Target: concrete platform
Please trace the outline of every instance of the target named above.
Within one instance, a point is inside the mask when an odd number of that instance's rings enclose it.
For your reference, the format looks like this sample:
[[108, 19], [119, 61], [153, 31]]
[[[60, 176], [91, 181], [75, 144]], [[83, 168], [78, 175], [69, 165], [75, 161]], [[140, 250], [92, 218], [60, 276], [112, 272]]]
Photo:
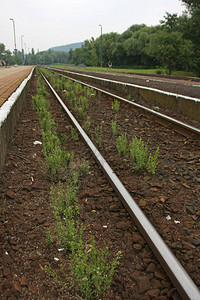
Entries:
[[33, 66], [25, 66], [27, 67], [6, 68], [0, 69], [0, 104], [1, 102], [0, 109], [0, 172], [2, 171], [5, 163], [8, 150], [10, 142], [15, 132], [18, 121], [23, 108], [23, 102], [25, 101], [27, 89], [31, 78], [33, 73]]
[[14, 91], [18, 88], [21, 83], [30, 73], [33, 68], [33, 66], [19, 66], [15, 67], [4, 67], [0, 68], [0, 106], [2, 106], [2, 105]]

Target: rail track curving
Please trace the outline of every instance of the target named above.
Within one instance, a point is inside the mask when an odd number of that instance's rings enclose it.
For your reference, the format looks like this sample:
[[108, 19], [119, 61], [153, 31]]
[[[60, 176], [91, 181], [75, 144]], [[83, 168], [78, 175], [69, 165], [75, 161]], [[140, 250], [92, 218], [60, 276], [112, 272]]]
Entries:
[[[62, 107], [71, 119], [71, 121], [79, 133], [89, 149], [91, 150], [94, 157], [111, 184], [113, 188], [119, 197], [142, 234], [169, 277], [183, 299], [200, 299], [200, 294], [198, 289], [187, 273], [158, 233], [134, 200], [130, 193], [103, 157], [99, 151], [94, 145], [89, 137], [85, 133], [80, 125], [69, 110], [58, 94], [53, 88], [46, 78], [42, 75], [47, 84], [59, 102]], [[158, 113], [147, 108], [142, 108], [141, 105], [136, 104], [111, 93], [107, 93], [107, 96], [118, 99], [135, 106], [144, 111], [154, 115], [154, 117], [159, 118], [158, 122], [163, 124], [163, 119], [165, 123], [172, 122], [169, 127], [173, 126], [173, 130], [175, 130], [174, 126], [176, 126], [178, 131], [187, 136], [195, 138], [199, 141], [200, 131], [196, 128], [192, 127]], [[105, 92], [100, 89], [98, 89], [99, 92]]]

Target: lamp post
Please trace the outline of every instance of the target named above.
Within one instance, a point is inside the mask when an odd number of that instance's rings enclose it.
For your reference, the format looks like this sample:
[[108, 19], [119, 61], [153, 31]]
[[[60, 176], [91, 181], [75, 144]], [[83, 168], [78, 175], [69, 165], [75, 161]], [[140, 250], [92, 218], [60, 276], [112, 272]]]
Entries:
[[102, 66], [102, 25], [100, 23], [99, 25], [101, 28], [101, 68]]
[[23, 44], [23, 39], [24, 35], [21, 35], [21, 45], [22, 57], [22, 61], [24, 65], [24, 57]]
[[21, 35], [21, 50], [23, 53], [23, 39], [24, 35]]
[[14, 39], [14, 43], [15, 49], [14, 47], [15, 56], [17, 54], [16, 41], [15, 27], [15, 22], [13, 18], [10, 18], [10, 19], [13, 23]]
[[26, 43], [24, 43], [25, 50], [24, 59], [24, 64], [26, 64]]

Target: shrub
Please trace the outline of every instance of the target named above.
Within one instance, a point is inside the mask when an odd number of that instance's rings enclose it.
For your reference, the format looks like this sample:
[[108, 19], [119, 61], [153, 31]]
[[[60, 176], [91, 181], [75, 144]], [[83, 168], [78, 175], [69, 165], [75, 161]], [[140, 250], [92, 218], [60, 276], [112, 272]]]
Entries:
[[116, 144], [119, 156], [120, 155], [121, 155], [125, 156], [127, 153], [127, 143], [126, 132], [125, 134], [121, 134], [117, 139], [117, 143]]
[[91, 246], [89, 250], [84, 247], [81, 239], [76, 250], [72, 250], [71, 261], [70, 267], [72, 272], [74, 276], [74, 284], [78, 287], [83, 299], [91, 300], [89, 299], [100, 299], [100, 298], [111, 284], [115, 269], [119, 262], [121, 254], [122, 253], [118, 252], [115, 257], [112, 261], [108, 260], [109, 254], [108, 247], [100, 251], [97, 247], [95, 243], [94, 239], [91, 240]]
[[134, 170], [138, 171], [137, 170], [145, 168], [147, 160], [148, 151], [148, 147], [144, 145], [144, 144], [141, 139], [137, 139], [137, 137], [136, 137], [132, 139], [132, 141], [129, 146], [130, 148], [130, 157], [131, 159], [133, 171]]
[[120, 101], [119, 101], [115, 99], [112, 103], [112, 109], [117, 113], [119, 109], [120, 105]]

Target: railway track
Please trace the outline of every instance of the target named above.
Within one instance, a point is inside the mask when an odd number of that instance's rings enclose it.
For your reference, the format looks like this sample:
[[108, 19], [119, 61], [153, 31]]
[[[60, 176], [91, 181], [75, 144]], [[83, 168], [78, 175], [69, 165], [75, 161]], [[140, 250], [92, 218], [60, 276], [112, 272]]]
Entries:
[[[186, 123], [158, 112], [143, 105], [141, 105], [132, 101], [130, 101], [125, 98], [118, 96], [117, 94], [111, 93], [103, 89], [98, 88], [93, 85], [87, 84], [84, 85], [91, 87], [92, 88], [96, 88], [99, 92], [104, 93], [109, 96], [113, 97], [121, 101], [123, 101], [130, 104], [135, 108], [142, 110], [147, 116], [151, 116], [154, 120], [160, 124], [169, 128], [187, 137], [193, 138], [198, 140], [199, 142], [200, 140], [200, 129], [190, 125]], [[80, 82], [78, 83], [84, 84], [83, 82], [79, 80], [74, 79], [75, 82]], [[72, 78], [64, 75], [62, 75], [70, 79]], [[53, 70], [55, 72], [56, 72], [54, 68]]]
[[[137, 204], [133, 199], [131, 195], [127, 190], [125, 186], [119, 179], [116, 174], [121, 172], [114, 172], [91, 141], [58, 95], [53, 89], [46, 79], [48, 85], [60, 103], [71, 119], [72, 122], [87, 145], [87, 147], [91, 149], [96, 160], [101, 167], [104, 173], [110, 182], [113, 188], [120, 198], [137, 226], [140, 230], [152, 249], [176, 288], [183, 299], [199, 299], [200, 295], [199, 290], [187, 274], [181, 265], [172, 253], [151, 224], [140, 209]], [[154, 193], [156, 190], [159, 186], [159, 181], [155, 184], [150, 185], [154, 188]], [[103, 152], [107, 153], [110, 146], [104, 146]], [[127, 109], [125, 122], [129, 122], [131, 117], [127, 115]], [[187, 130], [193, 131], [192, 135], [194, 136], [194, 129], [189, 126]], [[114, 166], [115, 163], [112, 157], [108, 158]], [[199, 135], [199, 131], [195, 129], [195, 137]], [[104, 124], [107, 118], [103, 118], [101, 123]], [[127, 186], [131, 186], [133, 183], [126, 183]], [[198, 156], [198, 148], [194, 148]], [[182, 142], [179, 136], [175, 138]], [[180, 236], [178, 234], [176, 239], [180, 240]], [[133, 186], [131, 191], [136, 192]], [[108, 95], [112, 97], [114, 97], [113, 93]], [[139, 115], [143, 118], [140, 111]], [[183, 127], [183, 124], [177, 125]], [[103, 93], [99, 89], [98, 92]], [[121, 100], [121, 96], [117, 98]], [[158, 129], [155, 130], [158, 134]]]
[[94, 72], [90, 74], [81, 72], [54, 69], [55, 71], [81, 81], [94, 85], [103, 89], [114, 93], [127, 99], [133, 99], [133, 101], [144, 106], [158, 110], [164, 114], [199, 128], [200, 104], [200, 92], [199, 85], [196, 87], [186, 82], [189, 89], [188, 93], [185, 89], [185, 85], [180, 80], [175, 82], [166, 82], [166, 80], [157, 81], [156, 89], [152, 80], [148, 80], [143, 83], [140, 78], [133, 77], [130, 84], [126, 76], [116, 76], [105, 73], [96, 73]]

